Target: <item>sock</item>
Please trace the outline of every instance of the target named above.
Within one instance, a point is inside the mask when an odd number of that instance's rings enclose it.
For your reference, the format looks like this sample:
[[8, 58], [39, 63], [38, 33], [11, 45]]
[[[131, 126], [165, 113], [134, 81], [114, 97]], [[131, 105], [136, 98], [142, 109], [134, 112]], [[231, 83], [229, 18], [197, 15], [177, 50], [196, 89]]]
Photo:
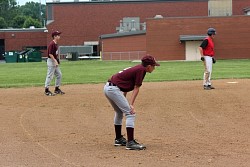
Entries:
[[58, 91], [59, 89], [59, 87], [55, 87], [55, 91]]
[[49, 90], [49, 88], [45, 88], [45, 92], [48, 92]]
[[122, 127], [122, 125], [115, 125], [114, 124], [115, 128], [116, 139], [120, 139], [122, 137], [121, 133]]
[[127, 130], [127, 134], [128, 142], [132, 141], [133, 139], [134, 141], [134, 128], [127, 127], [126, 130]]

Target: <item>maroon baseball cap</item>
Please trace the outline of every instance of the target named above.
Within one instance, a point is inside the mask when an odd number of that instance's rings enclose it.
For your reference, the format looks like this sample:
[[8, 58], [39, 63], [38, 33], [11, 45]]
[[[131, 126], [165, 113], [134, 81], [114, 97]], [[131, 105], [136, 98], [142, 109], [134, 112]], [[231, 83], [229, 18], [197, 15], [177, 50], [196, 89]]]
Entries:
[[53, 31], [52, 33], [52, 37], [57, 36], [55, 35], [59, 35], [63, 32], [56, 31]]
[[144, 56], [141, 60], [144, 65], [159, 66], [160, 66], [160, 64], [156, 62], [156, 61], [154, 57], [150, 55], [145, 55], [147, 56]]

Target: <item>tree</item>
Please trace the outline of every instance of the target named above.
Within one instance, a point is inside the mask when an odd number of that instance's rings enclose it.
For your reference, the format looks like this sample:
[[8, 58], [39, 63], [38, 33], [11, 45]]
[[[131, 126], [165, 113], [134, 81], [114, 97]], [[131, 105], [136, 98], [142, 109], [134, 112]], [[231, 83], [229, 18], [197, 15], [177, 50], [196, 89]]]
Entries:
[[40, 3], [31, 2], [27, 2], [26, 4], [20, 7], [20, 12], [25, 16], [30, 16], [31, 18], [39, 20], [41, 23], [45, 18], [45, 5], [41, 5]]
[[[46, 16], [45, 17], [46, 6], [39, 3], [32, 2], [28, 2], [24, 5], [21, 6], [17, 5], [17, 4], [16, 0], [0, 0], [0, 17], [1, 17], [6, 21], [4, 22], [0, 21], [1, 26], [4, 26], [5, 28], [9, 27], [16, 28], [23, 28], [27, 27], [31, 23], [36, 27], [42, 27], [43, 21], [44, 21]], [[25, 21], [26, 22], [25, 27], [24, 25]], [[26, 18], [27, 19], [29, 20], [26, 21]], [[32, 18], [33, 20], [29, 19]]]
[[19, 16], [14, 17], [13, 22], [13, 27], [18, 28], [23, 28], [25, 22], [27, 18], [28, 17], [21, 15], [17, 15]]
[[16, 0], [9, 0], [9, 6], [10, 8], [14, 8], [17, 4]]
[[41, 28], [42, 26], [41, 22], [40, 22], [37, 20], [30, 17], [28, 17], [25, 21], [23, 27], [24, 28], [29, 28], [30, 26], [34, 26], [36, 28]]
[[7, 25], [4, 18], [2, 17], [0, 17], [0, 29], [5, 28], [7, 28]]
[[5, 19], [6, 25], [7, 27], [11, 27], [12, 25], [12, 20], [17, 14], [18, 16], [18, 7], [16, 1], [17, 0], [0, 0], [0, 16]]

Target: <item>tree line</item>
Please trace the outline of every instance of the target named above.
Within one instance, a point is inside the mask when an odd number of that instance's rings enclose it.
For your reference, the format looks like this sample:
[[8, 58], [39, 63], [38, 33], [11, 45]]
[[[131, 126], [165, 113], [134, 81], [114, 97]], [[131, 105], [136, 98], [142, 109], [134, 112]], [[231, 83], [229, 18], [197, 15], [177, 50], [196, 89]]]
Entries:
[[28, 28], [32, 26], [36, 27], [34, 28], [39, 28], [44, 27], [46, 6], [43, 4], [32, 2], [28, 2], [24, 5], [21, 5], [21, 6], [17, 4], [16, 0], [0, 0], [0, 29], [13, 28]]

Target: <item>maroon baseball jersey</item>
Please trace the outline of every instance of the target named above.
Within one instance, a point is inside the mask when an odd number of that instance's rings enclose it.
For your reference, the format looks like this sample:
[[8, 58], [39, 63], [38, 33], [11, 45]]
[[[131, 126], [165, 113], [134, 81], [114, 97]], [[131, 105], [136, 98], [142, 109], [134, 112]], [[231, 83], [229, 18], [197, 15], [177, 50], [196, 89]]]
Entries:
[[57, 58], [58, 60], [58, 45], [53, 41], [52, 40], [49, 44], [48, 49], [48, 57], [50, 57], [49, 54], [52, 54], [56, 60]]
[[139, 65], [135, 65], [137, 66], [127, 68], [119, 72], [111, 77], [110, 82], [114, 84], [119, 87], [121, 91], [126, 92], [132, 91], [134, 89], [135, 85], [139, 87], [141, 86], [144, 78], [146, 74], [146, 68], [140, 64]]

